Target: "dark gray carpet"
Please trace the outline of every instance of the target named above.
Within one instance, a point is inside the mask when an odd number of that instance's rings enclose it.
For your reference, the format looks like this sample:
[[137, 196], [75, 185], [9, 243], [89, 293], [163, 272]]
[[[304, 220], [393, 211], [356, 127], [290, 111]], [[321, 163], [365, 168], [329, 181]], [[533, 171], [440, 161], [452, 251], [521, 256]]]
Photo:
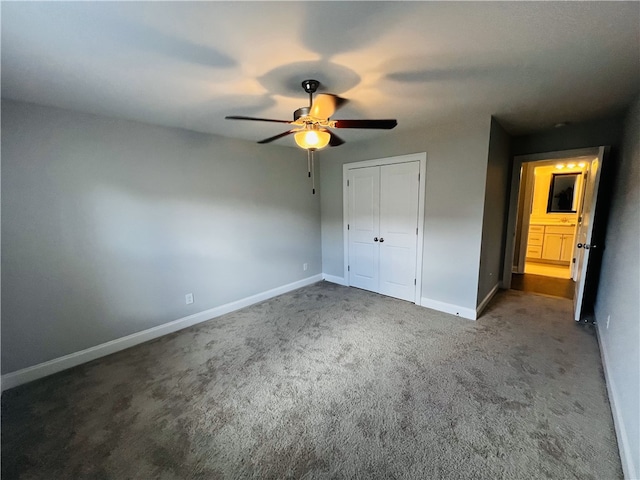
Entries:
[[342, 287], [322, 282], [48, 378], [5, 392], [2, 398], [2, 479], [200, 479], [283, 478], [417, 479], [432, 478], [473, 479], [614, 479], [622, 476], [596, 339], [591, 329], [572, 322], [570, 301], [512, 291], [499, 293], [479, 321], [473, 322], [360, 290]]

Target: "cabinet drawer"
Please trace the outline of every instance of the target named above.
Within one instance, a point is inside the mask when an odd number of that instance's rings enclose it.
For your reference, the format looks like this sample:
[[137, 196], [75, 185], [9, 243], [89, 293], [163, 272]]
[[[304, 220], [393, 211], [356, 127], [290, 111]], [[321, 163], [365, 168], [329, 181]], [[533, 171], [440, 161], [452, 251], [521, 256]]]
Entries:
[[544, 233], [545, 226], [543, 225], [530, 225], [529, 228], [529, 233]]
[[543, 242], [543, 237], [544, 237], [542, 233], [530, 233], [530, 234], [527, 241], [527, 245], [530, 246], [542, 246]]
[[526, 256], [530, 258], [541, 258], [542, 254], [542, 246], [528, 246]]
[[575, 227], [571, 226], [547, 226], [546, 229], [545, 233], [563, 234], [568, 235], [572, 235], [574, 232]]

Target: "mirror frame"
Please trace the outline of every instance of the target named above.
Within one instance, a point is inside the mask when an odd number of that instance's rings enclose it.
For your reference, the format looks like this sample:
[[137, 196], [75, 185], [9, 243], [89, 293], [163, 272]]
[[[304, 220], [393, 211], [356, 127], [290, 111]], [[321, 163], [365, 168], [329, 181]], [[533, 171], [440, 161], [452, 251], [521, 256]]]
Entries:
[[[550, 185], [547, 209], [547, 213], [576, 213], [576, 197], [578, 182], [581, 173], [577, 172], [572, 173], [553, 173]], [[572, 175], [574, 178], [571, 197], [571, 203], [569, 209], [561, 209], [554, 205], [554, 199], [560, 195], [562, 191], [555, 191], [560, 188], [557, 184], [556, 179], [560, 177], [567, 177]], [[565, 183], [564, 188], [568, 188]]]

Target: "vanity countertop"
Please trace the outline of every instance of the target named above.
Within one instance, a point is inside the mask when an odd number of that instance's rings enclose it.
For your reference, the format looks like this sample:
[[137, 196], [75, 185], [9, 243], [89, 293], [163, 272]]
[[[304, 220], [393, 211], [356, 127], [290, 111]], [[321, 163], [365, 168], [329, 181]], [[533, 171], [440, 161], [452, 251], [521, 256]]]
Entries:
[[577, 225], [574, 223], [551, 222], [550, 222], [532, 222], [528, 225], [543, 226], [570, 226], [572, 227]]

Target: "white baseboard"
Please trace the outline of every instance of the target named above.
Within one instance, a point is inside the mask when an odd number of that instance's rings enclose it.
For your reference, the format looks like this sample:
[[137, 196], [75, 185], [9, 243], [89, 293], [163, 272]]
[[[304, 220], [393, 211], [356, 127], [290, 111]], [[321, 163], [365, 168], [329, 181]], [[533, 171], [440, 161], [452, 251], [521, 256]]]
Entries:
[[495, 295], [499, 289], [501, 284], [497, 283], [486, 296], [478, 306], [476, 309], [476, 319], [479, 318], [482, 312], [486, 307], [491, 300]]
[[597, 335], [605, 377], [605, 381], [608, 393], [615, 429], [624, 476], [625, 479], [634, 480], [640, 478], [635, 467], [632, 452], [621, 411], [618, 407], [619, 397], [613, 377], [610, 373], [609, 368], [608, 354], [604, 342], [601, 341], [600, 330], [603, 324], [597, 321]]
[[17, 386], [61, 371], [131, 347], [145, 342], [240, 309], [317, 282], [323, 279], [322, 273], [254, 295], [178, 319], [174, 321], [123, 337], [20, 370], [6, 374], [1, 376], [1, 387], [3, 391]]
[[325, 280], [332, 283], [338, 284], [344, 286], [348, 286], [347, 283], [343, 277], [340, 277], [323, 273], [322, 275], [324, 280]]
[[429, 308], [446, 313], [452, 314], [458, 316], [471, 320], [476, 320], [476, 310], [456, 305], [443, 302], [422, 297], [421, 300], [421, 306]]

